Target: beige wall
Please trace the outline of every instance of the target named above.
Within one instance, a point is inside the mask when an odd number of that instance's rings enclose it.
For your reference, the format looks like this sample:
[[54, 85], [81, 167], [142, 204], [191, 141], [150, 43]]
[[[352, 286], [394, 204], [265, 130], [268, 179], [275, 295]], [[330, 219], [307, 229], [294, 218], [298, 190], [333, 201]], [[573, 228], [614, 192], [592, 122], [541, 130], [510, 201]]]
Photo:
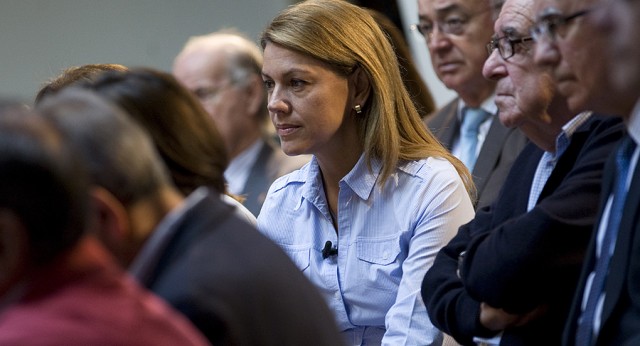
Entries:
[[288, 0], [0, 0], [0, 97], [15, 97], [30, 102], [43, 81], [56, 75], [65, 67], [90, 63], [118, 63], [130, 66], [148, 66], [166, 70], [170, 70], [173, 57], [177, 54], [188, 37], [195, 34], [202, 34], [226, 27], [234, 27], [255, 38], [269, 20], [292, 1]]
[[[29, 102], [44, 81], [58, 74], [62, 69], [70, 66], [91, 63], [118, 63], [130, 66], [149, 66], [169, 71], [172, 60], [188, 37], [195, 34], [202, 34], [226, 27], [234, 27], [255, 38], [267, 23], [282, 9], [297, 0], [0, 0], [0, 97], [17, 97]], [[434, 75], [424, 41], [419, 35], [410, 35], [410, 47], [439, 107], [451, 99], [454, 94], [445, 88]], [[406, 26], [417, 21], [417, 0], [397, 0]]]

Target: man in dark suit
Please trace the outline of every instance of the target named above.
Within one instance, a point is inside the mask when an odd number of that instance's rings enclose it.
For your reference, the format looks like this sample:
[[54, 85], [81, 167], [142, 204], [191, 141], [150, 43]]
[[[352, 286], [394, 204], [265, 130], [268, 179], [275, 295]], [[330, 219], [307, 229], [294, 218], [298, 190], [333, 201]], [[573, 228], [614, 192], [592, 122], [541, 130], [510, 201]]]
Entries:
[[332, 315], [319, 293], [280, 249], [251, 226], [236, 216], [233, 207], [222, 202], [220, 194], [203, 186], [184, 199], [175, 187], [146, 133], [124, 113], [90, 92], [71, 88], [48, 98], [38, 106], [43, 115], [52, 121], [74, 144], [89, 164], [93, 181], [97, 226], [101, 238], [126, 266], [131, 264], [130, 270], [139, 281], [166, 300], [191, 320], [214, 345], [300, 345], [304, 344], [333, 345], [342, 343]]
[[236, 32], [223, 31], [202, 36], [192, 37], [174, 61], [173, 74], [185, 87], [194, 93], [215, 122], [225, 143], [230, 161], [225, 173], [225, 178], [229, 184], [228, 189], [230, 193], [245, 197], [244, 205], [257, 217], [267, 193], [274, 180], [281, 176], [299, 168], [310, 160], [308, 155], [290, 157], [283, 153], [275, 141], [266, 106], [266, 94], [261, 77], [262, 57], [259, 47], [254, 43]]
[[[527, 142], [525, 136], [515, 127], [507, 128], [497, 119], [495, 101], [495, 82], [485, 79], [482, 74], [482, 67], [487, 56], [485, 45], [491, 40], [493, 20], [491, 14], [489, 0], [418, 0], [418, 9], [420, 21], [417, 27], [425, 37], [435, 72], [445, 86], [455, 91], [458, 97], [435, 113], [425, 119], [425, 123], [443, 145], [464, 162], [472, 173], [477, 192], [476, 210], [489, 205], [496, 197], [513, 162]], [[467, 140], [465, 135], [467, 126], [474, 118], [484, 116], [472, 130], [472, 140]], [[481, 109], [482, 113], [471, 112], [467, 109]]]
[[[640, 173], [638, 163], [640, 136], [640, 64], [640, 46], [636, 43], [640, 31], [640, 23], [636, 20], [640, 14], [640, 4], [636, 1], [614, 1], [588, 0], [555, 2], [537, 1], [539, 13], [534, 32], [536, 36], [536, 62], [551, 68], [558, 78], [568, 69], [574, 72], [582, 88], [566, 88], [568, 95], [586, 107], [622, 116], [627, 132], [616, 152], [607, 163], [602, 187], [603, 193], [599, 215], [587, 252], [583, 268], [563, 337], [563, 345], [640, 345], [640, 236]], [[584, 18], [569, 25], [574, 26], [559, 41], [556, 34], [567, 25], [563, 23], [549, 31], [549, 26], [570, 16]]]
[[550, 73], [533, 65], [533, 52], [529, 36], [529, 22], [534, 10], [529, 0], [506, 0], [495, 26], [496, 34], [488, 46], [493, 50], [484, 67], [485, 76], [497, 81], [497, 104], [500, 110], [500, 119], [506, 124], [517, 124], [531, 141], [516, 160], [497, 199], [491, 206], [478, 211], [474, 220], [460, 228], [455, 238], [441, 250], [423, 282], [422, 291], [432, 322], [464, 344], [471, 344], [475, 341], [506, 345], [559, 345], [562, 331], [598, 207], [603, 166], [622, 133], [623, 127], [618, 119], [598, 116], [586, 111], [573, 117], [562, 97], [556, 95], [551, 102], [548, 97], [556, 92]]

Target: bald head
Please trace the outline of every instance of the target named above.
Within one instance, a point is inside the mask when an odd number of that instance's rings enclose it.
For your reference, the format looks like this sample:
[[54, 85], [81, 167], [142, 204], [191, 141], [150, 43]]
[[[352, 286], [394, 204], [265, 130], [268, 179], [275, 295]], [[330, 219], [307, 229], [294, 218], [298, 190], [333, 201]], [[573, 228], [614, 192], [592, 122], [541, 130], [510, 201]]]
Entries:
[[220, 72], [225, 73], [236, 83], [246, 80], [246, 76], [251, 72], [260, 73], [262, 62], [262, 57], [261, 52], [258, 46], [240, 34], [228, 32], [218, 32], [201, 36], [195, 36], [189, 39], [180, 53], [175, 59], [173, 68], [174, 74], [178, 75], [192, 64], [213, 64], [218, 63], [225, 66]]
[[240, 34], [233, 32], [223, 31], [201, 36], [192, 37], [174, 60], [173, 76], [197, 97], [214, 121], [224, 141], [229, 155], [231, 159], [250, 146], [263, 135], [268, 113], [266, 107], [266, 93], [261, 79], [262, 59], [261, 50], [257, 45]]

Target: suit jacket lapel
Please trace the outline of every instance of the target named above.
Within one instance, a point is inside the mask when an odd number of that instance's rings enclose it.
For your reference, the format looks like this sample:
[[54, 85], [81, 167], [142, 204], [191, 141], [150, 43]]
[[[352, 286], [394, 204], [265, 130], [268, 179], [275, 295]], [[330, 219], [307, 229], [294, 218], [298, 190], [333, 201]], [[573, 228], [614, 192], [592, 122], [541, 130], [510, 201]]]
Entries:
[[273, 149], [269, 144], [265, 142], [257, 158], [252, 167], [244, 189], [246, 196], [244, 204], [255, 216], [259, 213], [264, 198], [263, 194], [265, 194], [270, 184], [270, 177], [267, 171], [268, 162], [273, 153]]
[[446, 148], [451, 152], [453, 141], [459, 130], [460, 124], [457, 114], [459, 99], [456, 99], [445, 106], [431, 118], [427, 119], [427, 126], [441, 143]]
[[634, 241], [634, 232], [638, 221], [637, 208], [640, 202], [640, 165], [636, 164], [632, 179], [626, 199], [624, 209], [619, 231], [617, 236], [615, 252], [611, 260], [610, 267], [615, 269], [610, 271], [607, 279], [605, 288], [606, 296], [602, 314], [602, 321], [607, 321], [618, 301], [627, 279], [628, 268]]
[[584, 291], [586, 287], [586, 282], [595, 265], [596, 257], [597, 233], [604, 209], [611, 191], [614, 178], [614, 172], [608, 167], [615, 167], [615, 161], [613, 155], [608, 161], [605, 166], [603, 175], [602, 192], [600, 199], [599, 213], [595, 223], [589, 243], [587, 247], [579, 280], [576, 289], [568, 316], [563, 335], [564, 345], [573, 345], [575, 342], [577, 323], [582, 311], [582, 302], [584, 298]]

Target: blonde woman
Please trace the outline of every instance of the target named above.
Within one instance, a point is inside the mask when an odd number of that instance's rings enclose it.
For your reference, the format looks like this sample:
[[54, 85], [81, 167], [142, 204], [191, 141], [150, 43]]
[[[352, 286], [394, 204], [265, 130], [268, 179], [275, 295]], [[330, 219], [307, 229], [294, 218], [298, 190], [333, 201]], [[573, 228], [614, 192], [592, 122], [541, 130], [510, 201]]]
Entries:
[[343, 1], [305, 1], [286, 9], [271, 22], [260, 39], [264, 52], [263, 79], [268, 92], [268, 110], [287, 155], [313, 154], [311, 162], [300, 169], [275, 181], [271, 187], [258, 219], [259, 229], [282, 247], [303, 272], [323, 293], [348, 344], [428, 345], [441, 343], [442, 335], [430, 322], [420, 295], [421, 283], [438, 250], [454, 236], [459, 226], [470, 220], [474, 213], [470, 196], [474, 190], [467, 169], [443, 148], [425, 128], [403, 84], [393, 48], [374, 20], [365, 10]]

